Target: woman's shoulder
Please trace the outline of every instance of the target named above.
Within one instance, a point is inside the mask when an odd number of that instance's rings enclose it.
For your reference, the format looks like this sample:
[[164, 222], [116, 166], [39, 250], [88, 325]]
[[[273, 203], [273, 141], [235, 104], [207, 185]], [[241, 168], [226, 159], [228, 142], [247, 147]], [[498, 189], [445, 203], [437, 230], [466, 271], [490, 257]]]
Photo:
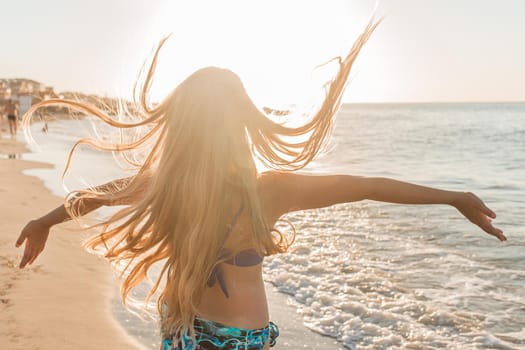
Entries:
[[257, 180], [257, 185], [260, 193], [271, 194], [275, 192], [279, 192], [278, 189], [284, 189], [285, 185], [286, 177], [286, 173], [277, 171], [267, 171], [259, 174]]
[[257, 180], [258, 186], [263, 186], [268, 185], [271, 181], [275, 181], [278, 177], [280, 172], [276, 171], [266, 171], [259, 174], [258, 173]]
[[290, 172], [274, 171], [267, 171], [259, 174], [257, 182], [259, 196], [263, 202], [265, 207], [272, 212], [275, 217], [279, 217], [289, 211], [291, 204], [290, 199], [296, 196], [294, 194], [295, 190], [294, 179], [297, 180], [296, 175]]
[[[259, 197], [262, 202], [264, 207], [268, 210], [274, 211], [278, 205], [280, 198], [278, 187], [280, 186], [280, 173], [276, 171], [267, 171], [259, 174], [257, 178], [257, 190]], [[272, 216], [280, 214], [277, 213], [266, 213]]]
[[273, 210], [280, 215], [293, 211], [311, 209], [324, 207], [339, 203], [359, 200], [363, 199], [363, 190], [364, 186], [361, 177], [357, 177], [349, 175], [327, 174], [314, 174], [287, 172], [270, 171], [261, 174], [259, 178], [259, 185], [264, 197], [272, 203]]
[[308, 174], [299, 174], [294, 172], [290, 172], [280, 171], [271, 170], [271, 171], [262, 172], [258, 177], [258, 186], [263, 189], [276, 191], [280, 193], [294, 187], [299, 182], [306, 180], [312, 176]]

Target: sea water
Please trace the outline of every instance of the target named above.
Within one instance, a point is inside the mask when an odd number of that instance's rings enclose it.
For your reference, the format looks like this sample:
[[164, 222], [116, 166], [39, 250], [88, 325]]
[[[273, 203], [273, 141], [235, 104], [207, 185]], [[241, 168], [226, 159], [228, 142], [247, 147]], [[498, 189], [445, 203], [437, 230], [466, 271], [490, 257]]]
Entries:
[[[503, 230], [509, 241], [502, 243], [467, 221], [453, 207], [441, 205], [399, 205], [368, 201], [335, 205], [327, 208], [291, 213], [285, 217], [295, 225], [298, 234], [290, 253], [266, 258], [263, 278], [289, 297], [308, 328], [337, 339], [345, 348], [353, 349], [525, 349], [525, 155], [525, 104], [515, 103], [465, 104], [361, 104], [343, 105], [337, 116], [329, 151], [308, 166], [304, 171], [317, 174], [333, 173], [385, 177], [451, 190], [475, 192], [498, 216], [493, 224]], [[56, 164], [57, 170], [31, 170], [32, 174], [44, 178], [48, 186], [63, 195], [57, 173], [62, 170], [64, 153], [89, 127], [85, 121], [51, 123], [48, 134], [34, 131], [42, 152], [27, 156]], [[119, 176], [122, 172], [109, 156], [86, 150], [78, 158], [71, 177], [84, 179], [77, 185], [101, 182], [100, 174], [108, 179]], [[125, 313], [116, 301], [115, 312], [126, 328], [153, 349], [158, 348], [158, 333], [155, 322], [143, 323]]]

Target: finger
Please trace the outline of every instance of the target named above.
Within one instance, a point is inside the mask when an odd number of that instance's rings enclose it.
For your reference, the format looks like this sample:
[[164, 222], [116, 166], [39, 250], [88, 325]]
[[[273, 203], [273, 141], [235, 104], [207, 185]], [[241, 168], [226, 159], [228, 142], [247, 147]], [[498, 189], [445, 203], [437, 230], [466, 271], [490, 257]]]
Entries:
[[507, 239], [503, 233], [503, 231], [493, 226], [492, 225], [489, 221], [487, 224], [480, 226], [483, 230], [489, 234], [494, 236], [500, 240], [501, 241], [506, 241]]
[[34, 256], [36, 252], [34, 248], [30, 243], [26, 243], [25, 249], [24, 250], [24, 254], [20, 264], [20, 268], [21, 268], [25, 267], [28, 263]]
[[491, 235], [495, 236], [497, 238], [501, 241], [502, 241], [502, 242], [507, 240], [507, 238], [501, 233], [491, 233]]
[[16, 247], [18, 247], [23, 244], [23, 243], [27, 236], [24, 232], [22, 232], [17, 240], [15, 244]]
[[21, 269], [25, 267], [29, 260], [31, 256], [30, 257], [29, 253], [24, 253], [24, 255], [19, 265], [19, 269], [20, 267]]
[[489, 218], [485, 218], [485, 228], [483, 228], [486, 232], [496, 237], [501, 241], [505, 241], [506, 239], [507, 238], [503, 235], [503, 231], [502, 230], [497, 228], [492, 225], [492, 220]]
[[493, 227], [494, 232], [496, 237], [501, 241], [506, 241], [507, 239], [505, 235], [504, 236], [503, 231], [497, 228]]
[[491, 219], [486, 217], [482, 217], [481, 220], [482, 221], [477, 223], [477, 224], [481, 229], [487, 233], [491, 234], [492, 232], [492, 228]]
[[494, 211], [493, 211], [489, 208], [483, 203], [482, 202], [481, 208], [482, 212], [486, 215], [493, 219], [496, 218], [496, 215]]
[[41, 251], [38, 251], [34, 253], [32, 257], [28, 263], [30, 265], [34, 264], [33, 263], [39, 255], [40, 255]]

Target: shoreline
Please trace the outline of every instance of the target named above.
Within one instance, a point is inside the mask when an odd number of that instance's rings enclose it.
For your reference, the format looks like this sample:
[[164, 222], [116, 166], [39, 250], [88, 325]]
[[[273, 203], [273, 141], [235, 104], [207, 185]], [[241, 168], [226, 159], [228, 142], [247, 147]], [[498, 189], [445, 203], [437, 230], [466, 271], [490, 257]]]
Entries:
[[[0, 161], [0, 172], [2, 180], [0, 191], [4, 200], [1, 205], [2, 215], [5, 219], [0, 222], [0, 325], [0, 343], [4, 349], [16, 350], [29, 349], [101, 349], [105, 348], [122, 349], [144, 349], [134, 338], [130, 337], [111, 315], [110, 301], [114, 291], [111, 287], [111, 275], [109, 265], [83, 250], [80, 245], [82, 237], [79, 233], [74, 231], [74, 226], [66, 223], [52, 229], [45, 249], [32, 266], [19, 270], [18, 264], [23, 253], [22, 247], [15, 248], [14, 243], [20, 231], [29, 220], [44, 214], [62, 203], [62, 199], [51, 194], [40, 179], [22, 173], [25, 169], [38, 168], [51, 168], [50, 164], [19, 159], [2, 159]], [[0, 138], [0, 154], [20, 154], [29, 152], [21, 142]]]
[[335, 350], [345, 350], [344, 346], [334, 338], [322, 335], [307, 328], [303, 323], [302, 318], [295, 307], [288, 302], [289, 295], [280, 292], [270, 283], [265, 281], [267, 299], [269, 304], [270, 314], [270, 318], [272, 322], [276, 323], [281, 333], [277, 339], [276, 349], [312, 349]]

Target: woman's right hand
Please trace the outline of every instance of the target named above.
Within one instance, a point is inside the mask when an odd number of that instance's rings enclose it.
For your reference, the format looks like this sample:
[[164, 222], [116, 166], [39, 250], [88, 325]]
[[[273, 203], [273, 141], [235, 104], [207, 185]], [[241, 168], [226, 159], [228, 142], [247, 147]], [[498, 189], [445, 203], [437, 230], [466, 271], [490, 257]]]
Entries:
[[50, 226], [45, 224], [40, 220], [31, 220], [22, 230], [20, 235], [16, 242], [16, 247], [20, 247], [25, 242], [24, 254], [20, 263], [19, 268], [24, 268], [27, 264], [31, 265], [44, 249], [50, 230]]
[[496, 218], [496, 214], [483, 203], [484, 202], [471, 192], [459, 192], [455, 195], [451, 204], [467, 218], [471, 222], [476, 225], [489, 234], [494, 236], [501, 241], [508, 239], [504, 236], [503, 231], [497, 228], [492, 225], [492, 219]]

